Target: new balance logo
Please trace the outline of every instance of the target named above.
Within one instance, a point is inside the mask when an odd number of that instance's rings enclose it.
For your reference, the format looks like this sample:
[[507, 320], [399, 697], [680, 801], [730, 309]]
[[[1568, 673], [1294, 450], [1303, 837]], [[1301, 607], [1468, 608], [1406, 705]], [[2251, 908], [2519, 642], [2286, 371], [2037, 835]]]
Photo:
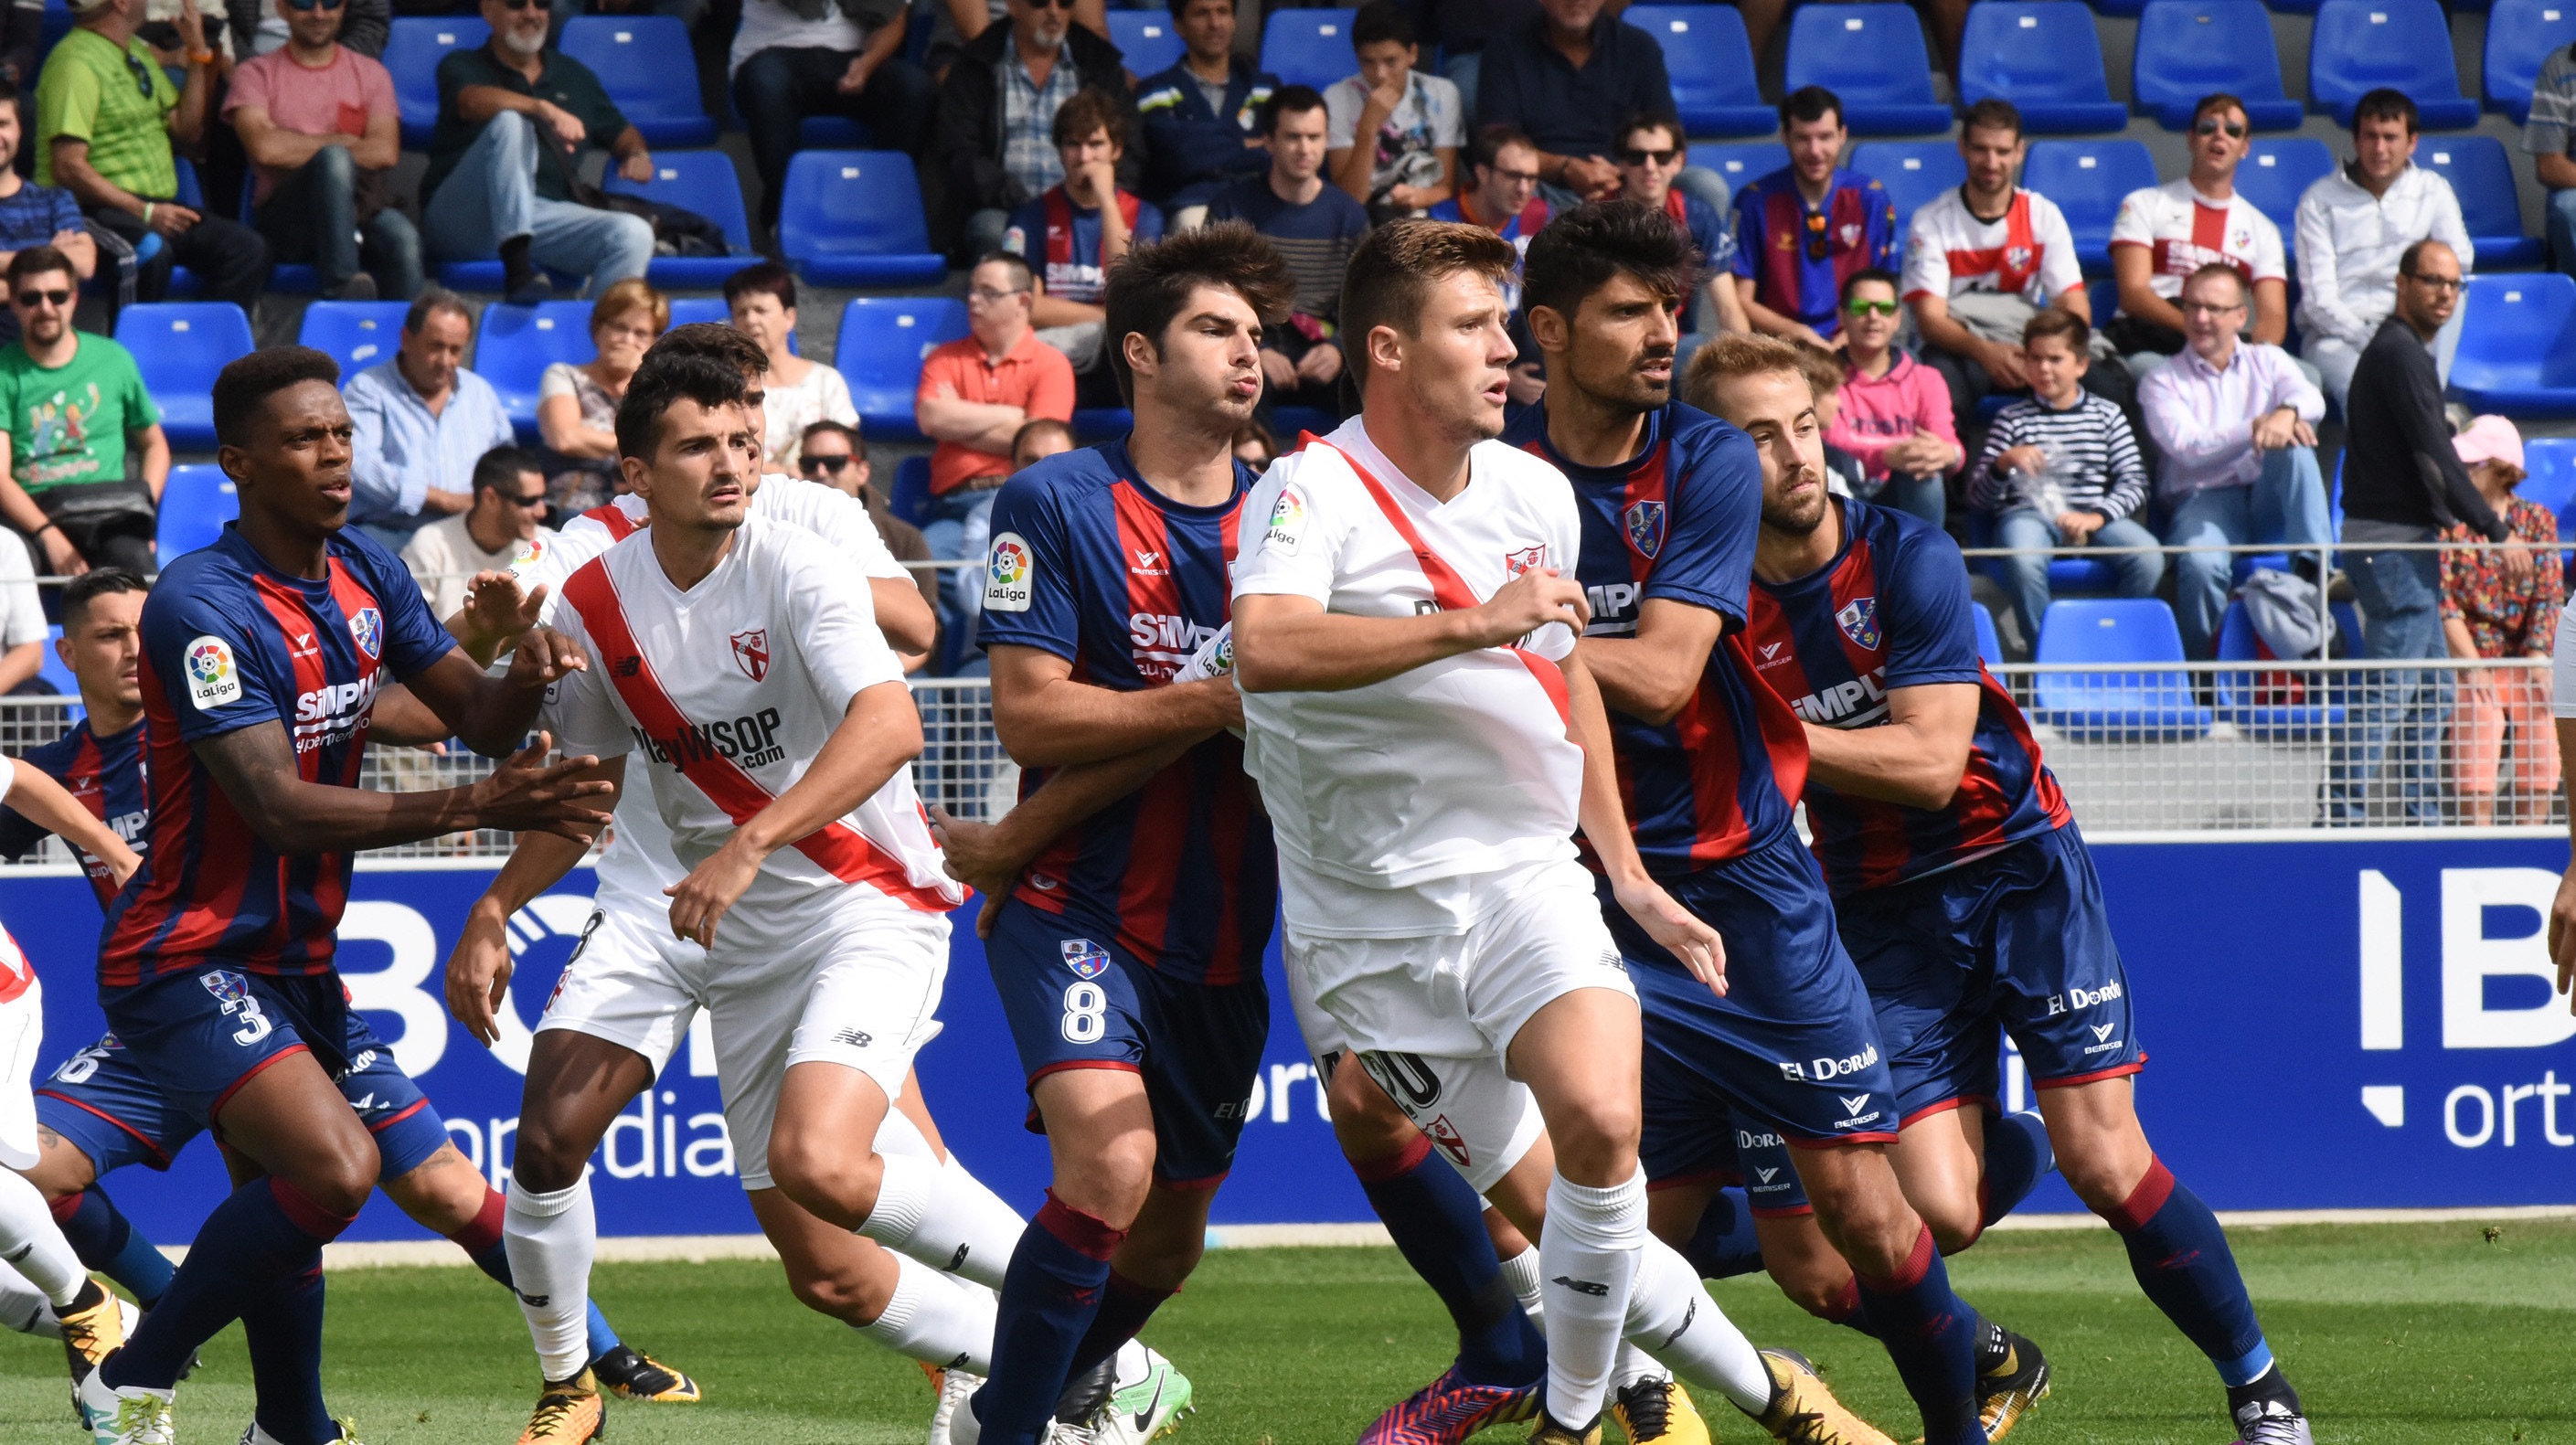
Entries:
[[551, 1302], [551, 1294], [539, 1294], [533, 1295], [513, 1290], [527, 1307], [541, 1309], [549, 1307]]
[[1684, 1319], [1665, 1338], [1658, 1347], [1658, 1352], [1668, 1349], [1686, 1332], [1690, 1329], [1695, 1320], [1697, 1299], [1693, 1297], [1687, 1303]]
[[971, 1245], [961, 1244], [956, 1250], [949, 1264], [945, 1266], [943, 1272], [951, 1274], [955, 1274], [967, 1259], [971, 1249]]
[[612, 665], [612, 669], [615, 675], [621, 677], [636, 677], [640, 672], [641, 660], [640, 655], [629, 654], [615, 659]]
[[872, 1044], [872, 1035], [864, 1031], [853, 1028], [845, 1028], [836, 1032], [834, 1036], [835, 1041], [855, 1048], [866, 1048]]
[[1559, 1276], [1549, 1282], [1594, 1297], [1607, 1297], [1610, 1287], [1604, 1283], [1574, 1279], [1568, 1276]]
[[35, 1246], [35, 1241], [30, 1241], [16, 1250], [9, 1253], [5, 1256], [6, 1262], [14, 1267], [29, 1257]]

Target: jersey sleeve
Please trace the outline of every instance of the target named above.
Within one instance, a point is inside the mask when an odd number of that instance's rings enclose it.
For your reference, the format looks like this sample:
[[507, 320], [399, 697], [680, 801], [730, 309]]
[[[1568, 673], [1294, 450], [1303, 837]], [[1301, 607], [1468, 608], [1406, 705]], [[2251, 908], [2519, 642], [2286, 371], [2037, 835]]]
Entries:
[[2034, 228], [2041, 250], [2040, 283], [2046, 299], [2040, 304], [2046, 304], [2059, 296], [2083, 290], [2084, 282], [2071, 230], [2060, 208], [2049, 203], [2033, 206], [2037, 213]]
[[[593, 667], [569, 673], [549, 686], [539, 712], [538, 727], [552, 734], [558, 751], [568, 756], [590, 754], [604, 759], [621, 756], [631, 750], [634, 738], [614, 699], [611, 684], [602, 668]], [[587, 655], [595, 655], [595, 645], [575, 608], [561, 608], [556, 625]], [[640, 780], [629, 777], [626, 787], [642, 786]]]
[[2109, 238], [2110, 246], [2132, 245], [2144, 247], [2152, 247], [2154, 218], [2159, 192], [2151, 187], [2130, 192], [2123, 200], [2115, 216]]
[[836, 722], [859, 691], [904, 677], [901, 665], [876, 624], [872, 598], [863, 581], [855, 578], [824, 548], [793, 537], [789, 553], [795, 565], [781, 569], [792, 644], [798, 648], [820, 700]]
[[1043, 479], [1071, 463], [1065, 462], [1020, 474], [1005, 482], [993, 504], [980, 641], [987, 646], [997, 643], [1033, 647], [1071, 661], [1079, 650], [1080, 618], [1069, 527], [1063, 512], [1061, 492]]
[[1645, 583], [1642, 599], [1667, 599], [1715, 610], [1725, 621], [1727, 631], [1740, 630], [1746, 623], [1753, 556], [1760, 530], [1760, 459], [1750, 438], [1732, 429], [1710, 426], [1690, 440], [1690, 453], [1673, 494], [1665, 541]]
[[2274, 280], [2287, 282], [2289, 271], [2279, 227], [2249, 205], [2244, 208], [2253, 218], [2254, 243], [2253, 276], [2254, 281]]
[[1886, 687], [1978, 682], [1980, 669], [1967, 570], [1956, 544], [1945, 534], [1926, 527], [1904, 533], [1898, 550], [1897, 586], [1891, 589], [1883, 571], [1880, 587], [1895, 594], [1882, 598], [1877, 614], [1887, 634]]
[[830, 486], [797, 478], [773, 476], [765, 481], [759, 496], [777, 495], [768, 511], [775, 521], [813, 534], [842, 555], [856, 560], [864, 577], [911, 579], [911, 574], [896, 561], [861, 500]]
[[1317, 463], [1312, 449], [1277, 460], [1245, 497], [1243, 543], [1235, 567], [1233, 596], [1300, 595], [1329, 606], [1340, 552], [1349, 532], [1346, 497], [1339, 496], [1330, 468]]
[[586, 563], [604, 552], [613, 542], [605, 525], [585, 515], [575, 517], [550, 538], [539, 558], [519, 576], [520, 585], [530, 593], [542, 585], [548, 592], [540, 608], [540, 625], [561, 627], [560, 618], [567, 613], [562, 604], [562, 589], [573, 573]]
[[[259, 640], [249, 622], [202, 589], [165, 586], [155, 590], [145, 605], [142, 624], [145, 658], [164, 689], [181, 739], [192, 743], [267, 722], [281, 722], [293, 700], [277, 696], [263, 666]], [[418, 593], [405, 578], [404, 590], [416, 599]]]
[[1950, 271], [1947, 251], [1940, 236], [1931, 224], [1934, 208], [1928, 205], [1912, 217], [1904, 245], [1901, 293], [1907, 299], [1928, 295], [1947, 299], [1950, 289]]
[[1750, 188], [1737, 192], [1732, 202], [1736, 247], [1729, 266], [1733, 275], [1746, 279], [1757, 279], [1757, 258], [1764, 254], [1767, 245], [1762, 218], [1767, 202], [1759, 189]]

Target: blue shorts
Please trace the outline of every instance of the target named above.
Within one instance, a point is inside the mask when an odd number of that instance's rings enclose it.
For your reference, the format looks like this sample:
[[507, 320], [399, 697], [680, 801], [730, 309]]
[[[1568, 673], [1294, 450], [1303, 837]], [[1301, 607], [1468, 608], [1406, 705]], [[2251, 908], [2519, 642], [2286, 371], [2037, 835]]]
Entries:
[[[1157, 1136], [1156, 1180], [1167, 1187], [1213, 1188], [1229, 1173], [1266, 1040], [1269, 1012], [1266, 984], [1257, 972], [1240, 983], [1217, 986], [1175, 980], [1147, 966], [1115, 943], [1112, 933], [1011, 900], [1002, 907], [986, 947], [987, 957], [1029, 1084], [1060, 1069], [1118, 1068], [1142, 1075]], [[1034, 1104], [1027, 1127], [1044, 1132]]]
[[1792, 837], [1663, 884], [1676, 900], [1716, 929], [1726, 946], [1729, 992], [1718, 997], [1643, 933], [1600, 885], [1604, 911], [1637, 989], [1644, 1017], [1642, 1160], [1650, 1182], [1729, 1175], [1734, 1169], [1737, 1126], [1807, 1145], [1892, 1141], [1896, 1131], [1893, 1091], [1866, 991], [1835, 930], [1834, 912], [1815, 861]]
[[1840, 902], [1841, 933], [1867, 984], [1889, 1054], [1904, 1121], [1971, 1102], [1992, 1103], [1999, 1091], [2000, 1034], [2012, 1036], [2036, 1088], [2060, 1087], [2138, 1072], [2147, 1058], [2135, 1036], [2129, 988], [2097, 876], [2077, 829], [2072, 823], [1965, 865], [1909, 884], [1857, 893]]
[[1701, 1130], [1691, 1136], [1696, 1146], [1691, 1169], [1668, 1176], [1650, 1176], [1649, 1192], [1702, 1183], [1743, 1188], [1756, 1218], [1810, 1215], [1814, 1212], [1794, 1166], [1786, 1138], [1775, 1129], [1737, 1122], [1725, 1106], [1717, 1105]]

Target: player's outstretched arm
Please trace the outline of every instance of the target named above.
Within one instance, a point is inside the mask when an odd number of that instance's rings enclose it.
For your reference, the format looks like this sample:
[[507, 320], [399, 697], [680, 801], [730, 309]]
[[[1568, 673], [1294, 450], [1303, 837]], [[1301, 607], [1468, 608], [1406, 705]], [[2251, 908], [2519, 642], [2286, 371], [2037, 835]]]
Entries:
[[944, 870], [983, 895], [984, 902], [977, 919], [977, 936], [988, 938], [994, 917], [1028, 863], [1065, 832], [1143, 785], [1195, 745], [1199, 738], [1173, 740], [1126, 756], [1055, 770], [1041, 787], [992, 824], [958, 819], [935, 805], [929, 811], [943, 851]]
[[1587, 637], [1579, 644], [1585, 663], [1595, 679], [1606, 706], [1656, 725], [1672, 720], [1696, 693], [1723, 630], [1724, 617], [1712, 608], [1658, 596], [1642, 603], [1637, 630], [1632, 637]]
[[1027, 767], [1062, 767], [1126, 756], [1177, 741], [1194, 743], [1221, 729], [1242, 726], [1239, 696], [1228, 678], [1124, 691], [1073, 681], [1070, 661], [1040, 647], [997, 643], [989, 649], [996, 735], [1012, 758]]
[[570, 673], [587, 669], [587, 660], [577, 643], [550, 628], [533, 628], [522, 636], [507, 674], [494, 679], [460, 650], [448, 652], [424, 671], [406, 680], [411, 691], [451, 732], [484, 757], [503, 757], [518, 749], [533, 726], [547, 688]]
[[878, 627], [891, 648], [908, 659], [928, 654], [937, 646], [937, 618], [915, 582], [909, 578], [871, 577], [867, 580]]
[[468, 582], [466, 603], [443, 621], [447, 631], [480, 667], [487, 668], [540, 621], [549, 590], [543, 583], [531, 590], [522, 590], [514, 574], [504, 571], [480, 571]]
[[1712, 927], [1677, 904], [1647, 872], [1638, 853], [1620, 799], [1608, 725], [1600, 692], [1578, 647], [1559, 662], [1568, 689], [1569, 734], [1585, 754], [1578, 818], [1585, 838], [1590, 841], [1619, 904], [1653, 938], [1716, 994], [1727, 992], [1725, 945]]
[[[507, 919], [566, 876], [588, 853], [590, 844], [573, 835], [525, 831], [483, 895], [472, 906], [445, 972], [444, 991], [451, 1014], [488, 1048], [498, 1041], [497, 1012], [514, 970], [506, 932]], [[598, 764], [591, 774], [622, 790], [624, 760], [621, 756]], [[615, 792], [602, 799], [602, 807], [614, 812]]]
[[1488, 647], [1506, 646], [1550, 623], [1563, 624], [1579, 636], [1591, 617], [1581, 586], [1549, 567], [1521, 573], [1478, 607], [1397, 617], [1368, 617], [1328, 612], [1313, 598], [1289, 594], [1249, 594], [1236, 597], [1233, 607], [1236, 677], [1244, 692], [1339, 691], [1368, 686], [1433, 662]]
[[6, 793], [8, 807], [64, 839], [68, 843], [107, 864], [115, 882], [121, 886], [139, 865], [139, 858], [119, 836], [72, 797], [56, 780], [28, 762], [12, 759], [9, 764], [13, 775]]
[[541, 732], [530, 746], [505, 760], [487, 777], [467, 787], [421, 792], [389, 792], [312, 783], [302, 779], [283, 724], [265, 721], [192, 743], [193, 750], [251, 829], [276, 853], [292, 856], [386, 847], [476, 828], [564, 832], [585, 842], [610, 820], [606, 804], [612, 785], [588, 773], [598, 760], [587, 756], [547, 765], [550, 739]]
[[1979, 686], [1972, 683], [1936, 683], [1892, 688], [1887, 695], [1888, 715], [1884, 725], [1844, 730], [1809, 723], [1804, 728], [1810, 751], [1810, 776], [1840, 791], [1927, 810], [1945, 807], [1957, 790], [1967, 765], [1979, 704]]

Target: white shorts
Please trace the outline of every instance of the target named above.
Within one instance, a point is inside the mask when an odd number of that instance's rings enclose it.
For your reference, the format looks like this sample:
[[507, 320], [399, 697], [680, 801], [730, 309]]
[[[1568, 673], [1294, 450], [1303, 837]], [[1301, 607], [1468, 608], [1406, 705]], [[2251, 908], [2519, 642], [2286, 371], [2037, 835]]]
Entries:
[[707, 1001], [703, 988], [708, 972], [706, 950], [672, 936], [666, 911], [644, 909], [603, 894], [534, 1031], [566, 1029], [617, 1043], [645, 1057], [657, 1077]]
[[1590, 872], [1570, 861], [1518, 876], [1511, 898], [1489, 909], [1463, 934], [1407, 938], [1301, 938], [1290, 926], [1285, 949], [1292, 991], [1311, 1048], [1322, 1054], [1326, 1042], [1353, 1049], [1375, 1078], [1480, 1194], [1490, 1190], [1527, 1154], [1545, 1128], [1528, 1087], [1509, 1075], [1504, 1057], [1511, 1041], [1536, 1012], [1571, 991], [1606, 988], [1634, 999], [1634, 989], [1596, 901]]
[[15, 998], [0, 1006], [0, 1165], [19, 1172], [33, 1168], [39, 1163], [38, 1124], [31, 1082], [43, 1035], [42, 984], [30, 974], [26, 988]]

